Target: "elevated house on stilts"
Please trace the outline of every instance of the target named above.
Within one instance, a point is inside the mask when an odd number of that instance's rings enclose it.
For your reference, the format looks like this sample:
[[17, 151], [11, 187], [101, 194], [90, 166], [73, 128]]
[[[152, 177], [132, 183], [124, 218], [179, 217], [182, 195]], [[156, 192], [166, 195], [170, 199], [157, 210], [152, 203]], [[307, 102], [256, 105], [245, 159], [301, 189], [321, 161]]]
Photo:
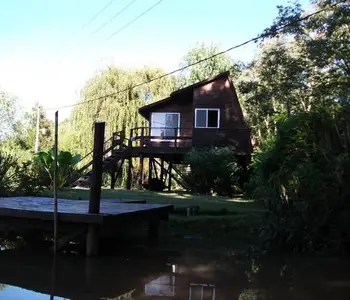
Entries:
[[[148, 126], [131, 129], [129, 137], [124, 131], [114, 133], [112, 137], [105, 142], [103, 170], [111, 174], [111, 188], [114, 188], [116, 180], [123, 170], [123, 165], [127, 162], [127, 190], [132, 187], [132, 158], [138, 158], [140, 162], [140, 169], [139, 184], [141, 185], [144, 178], [159, 178], [171, 191], [171, 184], [172, 180], [176, 181], [186, 189], [192, 189], [186, 182], [185, 177], [176, 166], [184, 163], [185, 156], [192, 148], [233, 146], [239, 163], [245, 165], [249, 162], [252, 149], [250, 130], [244, 118], [235, 89], [227, 71], [216, 76], [173, 92], [168, 98], [140, 107], [139, 112], [148, 122]], [[88, 162], [80, 169], [85, 174], [73, 183], [75, 185], [88, 185], [91, 173], [89, 169], [92, 163]], [[148, 174], [144, 174], [145, 161], [148, 165]]]

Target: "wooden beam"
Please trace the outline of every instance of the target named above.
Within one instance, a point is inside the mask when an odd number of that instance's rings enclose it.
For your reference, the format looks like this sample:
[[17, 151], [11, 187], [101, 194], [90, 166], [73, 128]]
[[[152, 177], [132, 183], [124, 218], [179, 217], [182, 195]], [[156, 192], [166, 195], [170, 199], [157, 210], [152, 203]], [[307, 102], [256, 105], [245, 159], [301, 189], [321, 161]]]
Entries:
[[[89, 206], [89, 213], [94, 214], [99, 214], [100, 210], [100, 206], [101, 188], [102, 182], [103, 164], [102, 166], [103, 158], [104, 137], [105, 129], [105, 122], [96, 122], [95, 125], [94, 140], [93, 159], [91, 181], [90, 197]], [[92, 256], [98, 254], [98, 227], [95, 225], [89, 225], [86, 240], [86, 252], [87, 256]]]
[[[185, 186], [183, 182], [179, 181], [176, 177], [172, 177], [172, 180], [174, 180], [185, 189], [187, 190], [189, 188]], [[164, 182], [168, 181], [167, 180], [167, 178], [169, 174], [168, 172], [170, 171], [168, 170], [164, 167], [165, 174], [164, 178]], [[156, 160], [155, 159], [156, 164], [160, 165], [160, 163]], [[175, 168], [173, 165], [172, 168], [173, 169], [175, 170]]]
[[155, 164], [156, 159], [153, 159], [153, 165], [154, 171], [156, 178], [157, 180], [158, 178], [158, 174], [157, 170], [156, 163]]
[[163, 183], [164, 179], [164, 159], [165, 158], [161, 157], [160, 168], [161, 168], [160, 173], [160, 179]]
[[170, 161], [169, 164], [168, 175], [169, 173], [168, 182], [168, 190], [170, 193], [171, 189], [172, 173], [172, 161]]
[[89, 204], [89, 213], [99, 213], [100, 209], [101, 185], [102, 185], [103, 161], [103, 147], [104, 143], [105, 123], [103, 122], [96, 122], [95, 125], [94, 140], [93, 159], [91, 179], [90, 199]]
[[152, 177], [152, 159], [153, 159], [150, 155], [149, 160], [149, 168], [148, 172], [149, 170], [148, 175], [148, 181], [150, 184], [150, 181]]
[[126, 188], [127, 190], [131, 190], [132, 182], [132, 158], [131, 155], [128, 159], [128, 163], [127, 178]]
[[111, 167], [110, 174], [111, 181], [110, 182], [110, 188], [113, 190], [115, 188], [116, 176], [116, 166], [117, 162], [113, 162]]
[[139, 189], [142, 189], [142, 186], [144, 174], [144, 158], [142, 153], [140, 156], [140, 170], [139, 185]]

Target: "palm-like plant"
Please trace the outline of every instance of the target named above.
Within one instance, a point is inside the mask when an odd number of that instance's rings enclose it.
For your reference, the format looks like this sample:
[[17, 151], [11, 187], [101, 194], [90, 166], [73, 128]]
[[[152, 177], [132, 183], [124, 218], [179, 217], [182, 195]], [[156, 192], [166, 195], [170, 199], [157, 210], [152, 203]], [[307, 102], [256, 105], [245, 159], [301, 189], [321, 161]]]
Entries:
[[[73, 172], [75, 171], [75, 167], [76, 163], [80, 160], [80, 155], [74, 155], [67, 151], [59, 151], [57, 155], [58, 175], [58, 188], [62, 188], [65, 184], [66, 185]], [[52, 185], [53, 185], [54, 175], [54, 149], [50, 149], [52, 150], [39, 152], [34, 158], [35, 163], [36, 163], [46, 171], [50, 179]]]

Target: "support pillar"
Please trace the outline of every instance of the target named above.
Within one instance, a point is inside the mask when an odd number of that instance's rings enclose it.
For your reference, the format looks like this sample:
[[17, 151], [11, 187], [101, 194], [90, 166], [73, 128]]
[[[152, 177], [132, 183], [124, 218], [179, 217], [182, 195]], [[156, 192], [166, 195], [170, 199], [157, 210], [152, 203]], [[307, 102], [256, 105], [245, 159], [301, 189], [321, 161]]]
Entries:
[[126, 185], [127, 190], [131, 190], [132, 180], [132, 160], [131, 156], [128, 160], [128, 164], [127, 177], [127, 187]]
[[[100, 211], [100, 200], [101, 194], [102, 176], [103, 168], [102, 170], [103, 154], [104, 137], [105, 127], [105, 122], [96, 122], [95, 125], [94, 140], [93, 159], [91, 180], [91, 184], [89, 206], [89, 213], [98, 214]], [[98, 229], [97, 225], [89, 225], [87, 234], [86, 243], [86, 254], [89, 256], [98, 255]]]
[[160, 179], [163, 183], [164, 181], [164, 159], [165, 158], [161, 157], [161, 161], [160, 165], [161, 163], [160, 169], [161, 167], [160, 174]]
[[168, 181], [168, 190], [170, 193], [171, 189], [172, 173], [172, 161], [170, 161], [169, 163], [168, 176], [169, 174]]
[[153, 168], [152, 161], [152, 157], [149, 157], [149, 172], [148, 177], [148, 181], [149, 183], [152, 177], [152, 166]]
[[142, 153], [140, 156], [140, 169], [139, 184], [139, 188], [141, 191], [142, 187], [143, 180], [144, 174], [144, 158]]
[[112, 190], [115, 189], [116, 177], [116, 163], [113, 163], [111, 167], [110, 176], [111, 180], [110, 185], [110, 187]]

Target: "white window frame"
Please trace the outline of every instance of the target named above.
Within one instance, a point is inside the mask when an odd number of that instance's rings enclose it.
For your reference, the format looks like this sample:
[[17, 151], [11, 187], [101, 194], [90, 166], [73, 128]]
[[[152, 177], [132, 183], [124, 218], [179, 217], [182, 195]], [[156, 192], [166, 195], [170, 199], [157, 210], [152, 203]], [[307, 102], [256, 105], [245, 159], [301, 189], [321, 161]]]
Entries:
[[[178, 128], [176, 132], [178, 134], [175, 136], [179, 137], [180, 135], [180, 123], [181, 125], [180, 118], [180, 113], [178, 112], [153, 112], [151, 113], [150, 130], [150, 134], [152, 137], [152, 121], [153, 115], [160, 114], [177, 114], [178, 116]], [[165, 141], [163, 142], [175, 141], [175, 139], [151, 139], [151, 141], [155, 141], [160, 142]]]
[[[194, 123], [196, 129], [197, 128], [214, 129], [220, 128], [220, 109], [218, 108], [196, 108], [195, 111], [195, 125]], [[217, 127], [208, 127], [208, 111], [217, 111], [218, 113], [218, 123]], [[206, 124], [206, 126], [205, 127], [199, 126], [196, 125], [197, 123], [197, 111], [198, 111], [201, 110], [207, 111]]]

